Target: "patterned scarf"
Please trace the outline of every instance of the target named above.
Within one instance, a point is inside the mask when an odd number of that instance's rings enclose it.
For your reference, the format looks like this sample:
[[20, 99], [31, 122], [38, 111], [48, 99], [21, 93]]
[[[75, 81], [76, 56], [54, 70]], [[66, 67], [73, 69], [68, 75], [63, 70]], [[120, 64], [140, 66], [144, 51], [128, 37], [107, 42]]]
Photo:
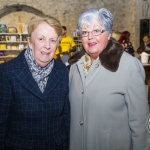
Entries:
[[84, 58], [84, 62], [83, 66], [84, 64], [84, 69], [85, 77], [86, 77], [90, 68], [92, 64], [90, 56], [86, 53], [85, 52]]
[[26, 49], [25, 53], [24, 54], [30, 70], [32, 74], [33, 77], [38, 85], [38, 86], [42, 93], [43, 93], [46, 86], [49, 75], [50, 74], [54, 64], [54, 60], [51, 61], [46, 67], [42, 68], [38, 65], [34, 59], [32, 54], [31, 49]]
[[[92, 62], [90, 57], [86, 52], [84, 56], [83, 55], [84, 59], [84, 64], [83, 62], [84, 69], [85, 79], [92, 65]], [[98, 58], [95, 60], [99, 60], [99, 56]]]

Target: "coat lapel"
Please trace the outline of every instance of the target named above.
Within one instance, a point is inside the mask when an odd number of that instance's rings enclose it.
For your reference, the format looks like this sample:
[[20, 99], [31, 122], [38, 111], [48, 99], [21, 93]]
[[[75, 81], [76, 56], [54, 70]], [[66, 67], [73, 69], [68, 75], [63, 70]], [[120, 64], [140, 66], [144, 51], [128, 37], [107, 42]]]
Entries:
[[14, 72], [13, 71], [15, 77], [18, 81], [23, 86], [29, 91], [33, 94], [41, 99], [43, 99], [43, 95], [34, 79], [32, 76], [31, 72], [30, 71], [27, 63], [24, 56], [24, 51], [16, 58], [15, 62], [16, 61], [15, 69]]
[[29, 91], [33, 94], [38, 97], [42, 100], [44, 100], [44, 95], [45, 95], [52, 91], [59, 83], [63, 75], [64, 70], [60, 69], [62, 68], [60, 64], [56, 61], [54, 61], [54, 65], [49, 77], [47, 83], [46, 87], [43, 93], [40, 90], [30, 71], [27, 63], [25, 59], [24, 54], [25, 51], [24, 51], [16, 58], [14, 74], [15, 77], [18, 81], [23, 86]]
[[81, 59], [77, 62], [77, 66], [79, 70], [80, 75], [82, 79], [83, 85], [85, 84], [85, 77], [83, 64], [84, 62], [83, 57], [81, 57]]
[[[90, 83], [91, 82], [92, 82], [99, 71], [101, 69], [102, 65], [101, 65], [99, 60], [95, 60], [92, 65], [86, 77], [86, 82], [85, 87], [87, 87]], [[99, 75], [100, 75], [100, 74], [99, 73]]]
[[62, 70], [62, 68], [60, 64], [61, 63], [59, 63], [56, 61], [54, 61], [54, 65], [49, 77], [47, 83], [46, 87], [43, 94], [45, 95], [52, 91], [57, 85], [58, 83], [59, 85], [61, 78], [62, 80], [64, 70]]
[[85, 75], [83, 69], [84, 69], [83, 66], [83, 60], [84, 62], [83, 57], [81, 57], [81, 58], [78, 62], [77, 60], [77, 64], [79, 71], [80, 75], [82, 79], [83, 85], [84, 87], [88, 86], [89, 83], [92, 82], [93, 78], [95, 77], [101, 67], [102, 67], [99, 60], [95, 60], [90, 69], [85, 79]]

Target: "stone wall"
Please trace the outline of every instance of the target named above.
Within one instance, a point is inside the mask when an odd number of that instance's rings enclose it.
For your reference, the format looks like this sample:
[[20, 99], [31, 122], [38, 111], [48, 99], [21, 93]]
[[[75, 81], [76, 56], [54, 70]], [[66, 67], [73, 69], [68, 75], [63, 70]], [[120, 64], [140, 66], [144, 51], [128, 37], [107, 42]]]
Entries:
[[[103, 7], [108, 9], [113, 13], [114, 17], [114, 21], [113, 30], [121, 32], [127, 30], [131, 33], [131, 40], [135, 48], [136, 49], [139, 45], [139, 21], [142, 17], [141, 12], [142, 14], [142, 0], [79, 0], [41, 0], [1, 0], [0, 11], [0, 15], [2, 9], [3, 11], [5, 6], [10, 6], [16, 4], [25, 5], [30, 6], [42, 12], [47, 15], [51, 15], [58, 18], [60, 20], [61, 24], [67, 26], [68, 30], [68, 35], [73, 36], [73, 30], [76, 29], [77, 25], [77, 20], [81, 13], [90, 8], [96, 8], [98, 9]], [[20, 16], [21, 20], [21, 22], [23, 22], [27, 24], [32, 16], [36, 14], [27, 12], [23, 13], [21, 10], [17, 12], [10, 13], [8, 12], [4, 17], [0, 18], [0, 23], [5, 23], [9, 25], [7, 26], [15, 26], [18, 20], [18, 16]]]
[[143, 11], [145, 10], [142, 10], [143, 4], [143, 0], [137, 0], [136, 5], [135, 21], [135, 26], [136, 26], [135, 30], [134, 34], [135, 32], [135, 43], [134, 43], [136, 48], [137, 45], [139, 45], [140, 37], [140, 19], [150, 19], [150, 6], [149, 8], [150, 4], [150, 0], [147, 0], [148, 7], [149, 7], [147, 11], [147, 16], [145, 16], [147, 17], [143, 16]]

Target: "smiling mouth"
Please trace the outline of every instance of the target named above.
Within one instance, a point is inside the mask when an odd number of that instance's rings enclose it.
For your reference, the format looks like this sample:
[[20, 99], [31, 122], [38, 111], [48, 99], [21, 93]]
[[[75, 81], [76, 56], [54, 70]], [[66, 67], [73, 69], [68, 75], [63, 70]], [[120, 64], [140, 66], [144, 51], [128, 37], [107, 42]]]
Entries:
[[41, 51], [42, 55], [49, 55], [51, 53], [49, 52], [42, 52]]
[[89, 43], [87, 44], [91, 47], [96, 45], [96, 43]]

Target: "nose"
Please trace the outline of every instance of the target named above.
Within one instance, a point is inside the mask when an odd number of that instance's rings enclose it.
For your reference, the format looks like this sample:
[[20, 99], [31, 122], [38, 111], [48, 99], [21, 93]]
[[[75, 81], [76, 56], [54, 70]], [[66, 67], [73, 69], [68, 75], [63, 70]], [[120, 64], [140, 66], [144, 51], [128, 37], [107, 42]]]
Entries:
[[46, 49], [50, 49], [50, 41], [49, 40], [45, 42], [45, 45]]
[[93, 37], [93, 36], [92, 32], [88, 32], [88, 39], [92, 39]]

